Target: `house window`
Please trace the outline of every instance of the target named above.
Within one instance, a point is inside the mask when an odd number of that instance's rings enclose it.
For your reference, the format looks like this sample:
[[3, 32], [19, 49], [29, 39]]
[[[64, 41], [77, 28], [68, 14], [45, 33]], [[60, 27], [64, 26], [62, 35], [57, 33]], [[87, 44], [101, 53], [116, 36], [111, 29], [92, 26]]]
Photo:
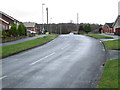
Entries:
[[0, 32], [2, 29], [2, 24], [0, 24]]
[[4, 25], [2, 25], [2, 29], [5, 29], [6, 31], [6, 26]]

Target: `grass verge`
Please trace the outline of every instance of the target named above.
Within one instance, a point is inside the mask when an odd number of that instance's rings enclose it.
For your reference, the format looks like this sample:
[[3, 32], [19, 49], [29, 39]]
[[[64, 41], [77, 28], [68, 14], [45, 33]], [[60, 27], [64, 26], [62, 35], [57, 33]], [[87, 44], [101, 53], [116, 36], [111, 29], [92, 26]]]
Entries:
[[85, 35], [89, 36], [100, 39], [113, 39], [113, 37], [106, 36], [97, 34], [85, 34]]
[[46, 36], [43, 37], [45, 38], [49, 38], [54, 37], [52, 38], [58, 37], [58, 34], [49, 34]]
[[[98, 88], [118, 88], [118, 71], [119, 69], [117, 68], [120, 68], [120, 66], [118, 64], [118, 60], [120, 60], [120, 59], [113, 59], [115, 60], [111, 60], [107, 61], [105, 68], [99, 83], [98, 86]], [[120, 71], [119, 71], [119, 72], [120, 72]]]
[[35, 38], [37, 39], [27, 41], [20, 43], [6, 46], [2, 47], [0, 47], [1, 48], [2, 48], [1, 52], [0, 53], [2, 53], [2, 56], [0, 54], [0, 57], [5, 57], [19, 52], [29, 49], [33, 47], [41, 45], [46, 43], [54, 39], [48, 38]]
[[112, 50], [120, 50], [120, 39], [116, 39], [118, 40], [105, 41], [103, 42], [105, 45], [107, 49]]

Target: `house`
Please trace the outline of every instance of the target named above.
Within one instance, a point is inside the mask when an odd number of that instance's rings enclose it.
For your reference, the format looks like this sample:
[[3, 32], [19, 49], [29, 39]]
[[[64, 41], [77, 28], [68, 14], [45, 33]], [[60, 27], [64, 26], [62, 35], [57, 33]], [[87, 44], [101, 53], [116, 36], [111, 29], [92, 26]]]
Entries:
[[106, 24], [102, 26], [102, 33], [113, 34], [114, 34], [114, 30], [112, 25], [114, 24], [112, 23], [104, 23]]
[[[1, 11], [0, 12], [0, 27], [2, 27], [2, 29], [7, 30], [9, 30], [13, 23], [14, 23], [18, 26], [20, 24], [22, 24], [22, 22], [20, 22], [12, 17]], [[2, 30], [1, 29], [1, 31], [2, 31]]]
[[25, 22], [23, 23], [27, 29], [27, 30], [31, 30], [30, 31], [38, 33], [37, 26], [38, 25], [34, 22]]
[[115, 34], [120, 34], [120, 16], [119, 14], [113, 25], [114, 30]]

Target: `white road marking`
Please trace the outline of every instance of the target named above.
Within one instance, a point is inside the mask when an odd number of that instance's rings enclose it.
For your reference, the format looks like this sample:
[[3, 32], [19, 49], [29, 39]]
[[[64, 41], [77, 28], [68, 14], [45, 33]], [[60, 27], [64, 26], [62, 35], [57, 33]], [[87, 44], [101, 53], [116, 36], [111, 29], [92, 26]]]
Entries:
[[68, 47], [69, 45], [68, 43], [68, 45], [60, 49], [64, 49]]
[[33, 65], [49, 57], [55, 54], [55, 53], [56, 52], [52, 53], [36, 61], [30, 64], [31, 65]]
[[1, 80], [7, 77], [8, 76], [2, 76], [4, 77], [0, 77], [0, 81]]

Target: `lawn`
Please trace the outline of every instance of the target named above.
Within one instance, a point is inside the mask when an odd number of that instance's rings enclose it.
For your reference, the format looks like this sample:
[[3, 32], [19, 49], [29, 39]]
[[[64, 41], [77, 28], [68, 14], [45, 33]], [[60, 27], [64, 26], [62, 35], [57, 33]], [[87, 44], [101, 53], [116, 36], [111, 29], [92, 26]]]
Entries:
[[0, 53], [2, 53], [2, 55], [0, 55], [0, 57], [4, 57], [18, 52], [31, 48], [36, 46], [44, 44], [54, 39], [46, 38], [35, 38], [37, 39], [27, 41], [20, 43], [6, 46], [2, 47], [0, 47], [0, 50], [2, 48], [1, 52]]
[[85, 34], [85, 35], [89, 36], [100, 39], [113, 39], [113, 37], [106, 36], [97, 34]]
[[113, 59], [115, 60], [111, 60], [107, 61], [105, 68], [99, 83], [98, 86], [98, 88], [118, 88], [118, 82], [120, 79], [118, 81], [118, 69], [120, 73], [120, 69], [117, 68], [120, 68], [120, 66], [118, 64], [118, 60], [120, 60], [120, 59]]
[[118, 40], [106, 41], [104, 41], [104, 43], [107, 49], [112, 50], [120, 50], [120, 39], [116, 39]]
[[58, 37], [58, 34], [49, 34], [46, 36], [43, 37], [46, 38], [47, 36], [47, 38], [51, 37], [55, 37], [53, 38]]

